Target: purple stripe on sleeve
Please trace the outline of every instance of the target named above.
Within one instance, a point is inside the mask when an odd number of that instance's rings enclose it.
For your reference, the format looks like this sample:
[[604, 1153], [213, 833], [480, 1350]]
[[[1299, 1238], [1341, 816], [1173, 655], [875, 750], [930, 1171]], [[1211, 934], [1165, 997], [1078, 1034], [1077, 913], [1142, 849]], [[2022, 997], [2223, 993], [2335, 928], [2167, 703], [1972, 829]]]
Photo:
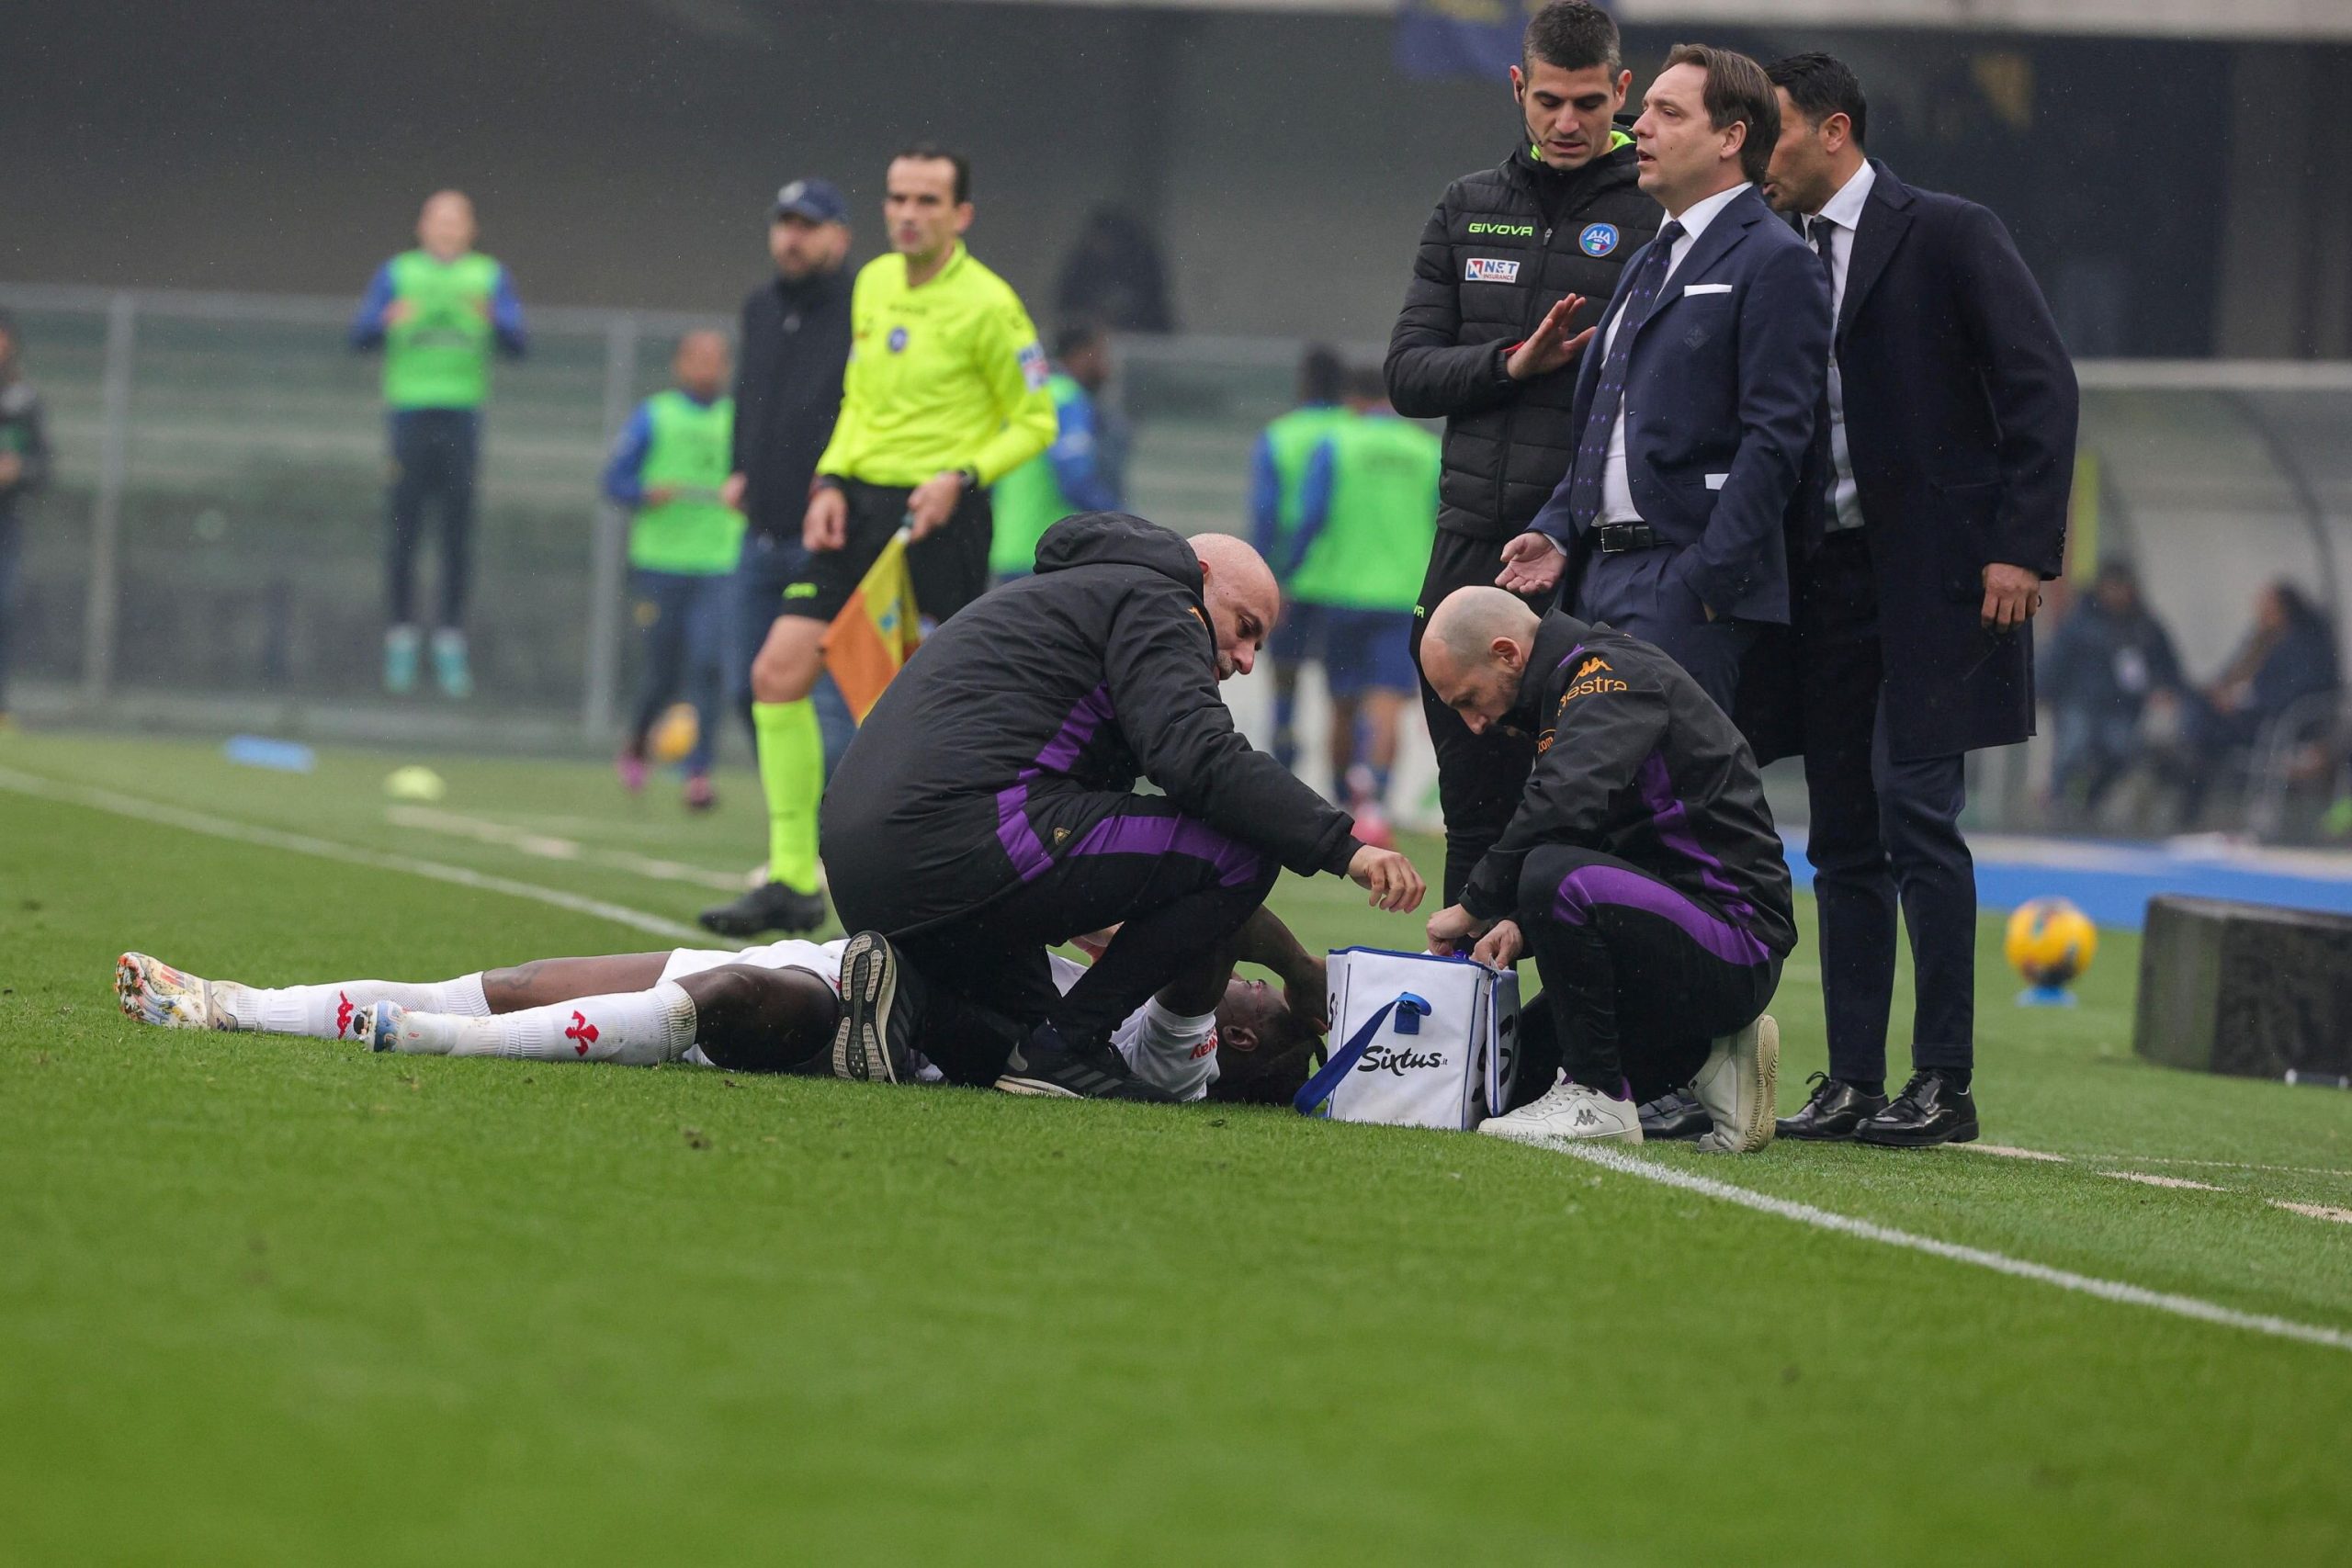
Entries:
[[1114, 716], [1106, 685], [1098, 685], [1075, 705], [1054, 738], [1039, 751], [1035, 764], [1041, 770], [1066, 773], [1102, 724]]
[[1667, 919], [1713, 956], [1732, 964], [1755, 964], [1770, 961], [1770, 951], [1758, 938], [1710, 914], [1670, 887], [1633, 872], [1611, 866], [1589, 865], [1578, 868], [1562, 881], [1554, 910], [1555, 917], [1567, 924], [1586, 924], [1595, 906], [1604, 904], [1637, 909]]
[[1259, 875], [1262, 862], [1258, 852], [1200, 821], [1179, 816], [1114, 816], [1100, 821], [1078, 841], [1072, 854], [1175, 854], [1207, 862], [1218, 874], [1220, 886], [1237, 886]]

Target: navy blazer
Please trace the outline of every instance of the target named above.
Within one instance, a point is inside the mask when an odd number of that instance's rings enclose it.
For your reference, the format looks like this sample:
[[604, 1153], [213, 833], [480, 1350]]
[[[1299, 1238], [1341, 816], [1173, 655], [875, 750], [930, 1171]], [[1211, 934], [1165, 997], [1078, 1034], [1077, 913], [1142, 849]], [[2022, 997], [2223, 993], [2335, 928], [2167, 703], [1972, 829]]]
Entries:
[[[1730, 201], [1698, 237], [1638, 332], [1630, 352], [1623, 409], [1629, 489], [1644, 521], [1683, 551], [1674, 569], [1702, 603], [1721, 617], [1785, 623], [1791, 613], [1785, 530], [1792, 513], [1815, 505], [1805, 486], [1810, 451], [1825, 391], [1831, 332], [1830, 288], [1818, 257], [1750, 186]], [[1606, 462], [1580, 446], [1570, 470], [1531, 525], [1567, 552], [1564, 601], [1572, 597], [1587, 548], [1571, 523], [1570, 498], [1577, 467]], [[1625, 287], [1643, 265], [1640, 254], [1627, 261], [1601, 325], [1581, 356], [1573, 417], [1579, 434], [1589, 419], [1610, 323], [1623, 309]]]
[[[1836, 333], [1848, 442], [1878, 587], [1890, 755], [1900, 761], [2018, 742], [2034, 732], [2031, 629], [2002, 636], [1981, 629], [1984, 568], [1997, 562], [2059, 576], [2073, 481], [2079, 404], [2076, 379], [2046, 299], [1997, 216], [1962, 197], [1911, 188], [1874, 159], [1875, 180], [1855, 233]], [[1758, 738], [1760, 753], [1793, 750], [1792, 736], [1778, 745]], [[1776, 662], [1749, 660], [1766, 680]]]

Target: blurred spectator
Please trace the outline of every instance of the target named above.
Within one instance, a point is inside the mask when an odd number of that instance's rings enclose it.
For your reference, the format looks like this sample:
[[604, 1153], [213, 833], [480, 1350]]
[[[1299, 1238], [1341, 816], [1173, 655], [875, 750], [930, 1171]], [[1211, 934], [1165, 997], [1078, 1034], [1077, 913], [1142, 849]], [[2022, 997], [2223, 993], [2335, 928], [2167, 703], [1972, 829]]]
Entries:
[[446, 695], [464, 698], [472, 687], [463, 619], [471, 558], [476, 466], [493, 345], [512, 357], [524, 354], [527, 341], [520, 305], [504, 266], [472, 249], [477, 227], [472, 203], [463, 192], [444, 189], [426, 199], [417, 227], [420, 248], [397, 255], [378, 270], [349, 328], [356, 350], [384, 349], [383, 394], [390, 412], [392, 478], [389, 497], [388, 588], [390, 620], [386, 635], [384, 684], [396, 694], [413, 689], [422, 643], [414, 603], [414, 567], [428, 507], [439, 513], [440, 591], [433, 651], [435, 677]]
[[695, 741], [684, 760], [685, 806], [702, 811], [715, 804], [709, 773], [722, 711], [728, 654], [733, 644], [734, 573], [744, 538], [744, 518], [724, 497], [731, 468], [734, 400], [724, 395], [730, 372], [727, 342], [718, 331], [696, 331], [681, 339], [673, 362], [676, 386], [645, 400], [625, 428], [603, 479], [606, 498], [634, 511], [628, 543], [636, 619], [644, 635], [646, 656], [640, 695], [617, 766], [623, 784], [634, 794], [645, 784], [648, 737], [658, 716], [684, 692], [698, 719]]
[[1092, 210], [1063, 265], [1055, 296], [1057, 319], [1067, 327], [1089, 321], [1112, 332], [1164, 333], [1173, 330], [1165, 272], [1157, 244], [1142, 221], [1123, 209], [1105, 204]]
[[[1269, 423], [1253, 452], [1250, 537], [1260, 554], [1280, 576], [1298, 525], [1301, 487], [1309, 457], [1330, 430], [1351, 415], [1340, 402], [1346, 371], [1336, 351], [1314, 344], [1304, 352], [1297, 371], [1297, 406]], [[1274, 732], [1272, 750], [1284, 767], [1296, 770], [1295, 716], [1297, 678], [1315, 637], [1312, 611], [1289, 600], [1286, 592], [1284, 607], [1264, 645], [1273, 683]]]
[[1057, 413], [1057, 435], [1047, 450], [1001, 479], [993, 489], [994, 530], [990, 561], [991, 574], [1000, 581], [1031, 574], [1041, 536], [1055, 523], [1075, 513], [1121, 510], [1123, 503], [1125, 438], [1122, 423], [1097, 400], [1111, 378], [1109, 334], [1093, 323], [1064, 327], [1057, 337], [1048, 388]]
[[1333, 708], [1329, 748], [1335, 792], [1354, 816], [1358, 839], [1382, 848], [1394, 842], [1385, 821], [1385, 804], [1403, 710], [1418, 693], [1419, 678], [1411, 649], [1415, 606], [1434, 538], [1442, 462], [1441, 442], [1433, 433], [1394, 413], [1380, 369], [1351, 373], [1346, 394], [1353, 417], [1333, 426], [1309, 457], [1300, 492], [1299, 523], [1280, 573], [1299, 607], [1313, 607], [1315, 655], [1323, 664]]
[[8, 727], [8, 677], [14, 623], [15, 583], [21, 555], [24, 500], [42, 488], [49, 471], [49, 454], [40, 398], [21, 374], [17, 332], [13, 319], [0, 311], [0, 729]]
[[2152, 701], [2167, 709], [2187, 689], [2171, 637], [2142, 599], [2135, 570], [2122, 558], [2102, 563], [2090, 593], [2075, 606], [2042, 649], [2039, 683], [2054, 718], [2055, 751], [2052, 786], [2052, 802], [2064, 811], [2095, 813], [2112, 786], [2141, 757], [2144, 744], [2143, 724]]
[[[2327, 617], [2293, 583], [2281, 580], [2267, 587], [2256, 600], [2254, 626], [2217, 678], [2190, 705], [2184, 728], [2185, 764], [2181, 769], [2180, 818], [2183, 828], [2196, 827], [2209, 792], [2222, 775], [2241, 773], [2249, 756], [2264, 742], [2315, 747], [2333, 732], [2334, 716], [2329, 704], [2311, 699], [2333, 698], [2341, 687], [2335, 635]], [[2274, 734], [2273, 728], [2283, 722], [2297, 727], [2297, 734]]]

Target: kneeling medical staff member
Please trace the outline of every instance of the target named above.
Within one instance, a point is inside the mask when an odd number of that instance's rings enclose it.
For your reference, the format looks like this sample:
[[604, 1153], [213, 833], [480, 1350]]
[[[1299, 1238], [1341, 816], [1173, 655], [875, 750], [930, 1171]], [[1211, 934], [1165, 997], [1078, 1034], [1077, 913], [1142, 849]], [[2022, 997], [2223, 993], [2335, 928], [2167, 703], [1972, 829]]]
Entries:
[[1532, 949], [1560, 1036], [1566, 1079], [1540, 1099], [1480, 1128], [1500, 1137], [1642, 1142], [1641, 1124], [1625, 1081], [1629, 1055], [1689, 1084], [1713, 1122], [1699, 1145], [1713, 1152], [1753, 1152], [1772, 1139], [1778, 1027], [1764, 1012], [1794, 940], [1789, 874], [1751, 754], [1735, 726], [1683, 669], [1656, 647], [1557, 612], [1540, 617], [1509, 592], [1474, 585], [1451, 594], [1430, 619], [1419, 651], [1426, 681], [1474, 733], [1510, 725], [1535, 736], [1535, 754], [1519, 806], [1501, 837], [1474, 867], [1461, 899], [1429, 920], [1430, 947], [1506, 966]]

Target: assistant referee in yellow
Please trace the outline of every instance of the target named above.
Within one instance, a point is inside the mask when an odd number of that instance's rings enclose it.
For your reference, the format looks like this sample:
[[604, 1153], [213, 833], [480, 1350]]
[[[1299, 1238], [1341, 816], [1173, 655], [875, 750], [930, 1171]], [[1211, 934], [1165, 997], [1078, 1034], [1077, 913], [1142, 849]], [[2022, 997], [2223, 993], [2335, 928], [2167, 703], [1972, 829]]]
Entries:
[[817, 814], [824, 784], [822, 739], [809, 694], [823, 666], [822, 635], [902, 522], [913, 527], [908, 558], [916, 601], [926, 619], [944, 621], [987, 588], [992, 525], [986, 486], [1044, 451], [1057, 430], [1046, 359], [1031, 320], [1012, 289], [969, 254], [959, 239], [973, 220], [967, 159], [934, 145], [918, 144], [895, 156], [887, 172], [885, 212], [892, 250], [858, 272], [852, 297], [853, 342], [835, 431], [820, 458], [802, 531], [809, 566], [786, 588], [776, 620], [755, 661], [755, 686], [794, 694], [789, 701], [753, 704], [761, 775], [772, 822], [767, 883], [701, 916], [704, 926], [729, 937], [816, 929], [827, 913], [818, 885]]

